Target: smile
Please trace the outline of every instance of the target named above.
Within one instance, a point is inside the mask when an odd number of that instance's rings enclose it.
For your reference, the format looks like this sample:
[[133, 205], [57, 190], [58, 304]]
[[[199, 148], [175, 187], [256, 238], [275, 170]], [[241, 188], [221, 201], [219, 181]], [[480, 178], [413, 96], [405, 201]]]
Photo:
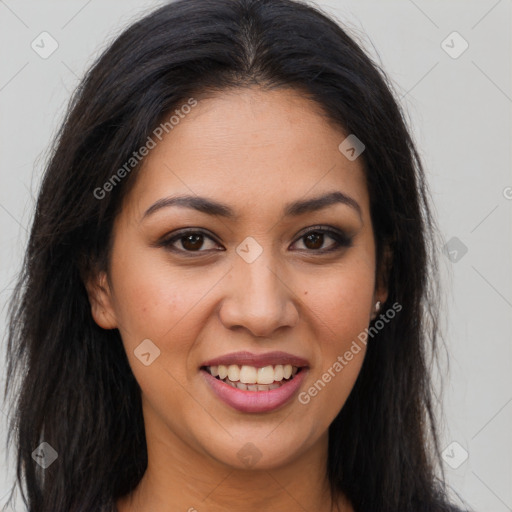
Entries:
[[283, 352], [271, 352], [257, 355], [244, 351], [222, 356], [203, 362], [200, 368], [200, 374], [215, 398], [234, 409], [246, 413], [261, 413], [275, 411], [291, 401], [292, 397], [297, 394], [309, 371], [309, 362], [304, 358]]
[[259, 391], [267, 391], [279, 388], [285, 383], [292, 379], [300, 370], [299, 368], [290, 364], [282, 365], [269, 365], [264, 367], [258, 368], [254, 366], [244, 365], [240, 366], [235, 364], [227, 366], [225, 365], [209, 366], [203, 368], [217, 379], [231, 386], [241, 390], [254, 392]]

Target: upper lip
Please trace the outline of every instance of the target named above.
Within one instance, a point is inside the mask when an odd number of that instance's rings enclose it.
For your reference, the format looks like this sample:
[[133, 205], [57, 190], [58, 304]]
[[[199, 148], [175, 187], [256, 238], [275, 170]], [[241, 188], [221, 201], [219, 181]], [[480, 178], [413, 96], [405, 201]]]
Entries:
[[236, 364], [240, 366], [244, 365], [260, 367], [283, 364], [281, 365], [291, 364], [292, 366], [301, 367], [310, 365], [306, 359], [305, 359], [295, 355], [280, 351], [269, 352], [262, 354], [256, 354], [246, 351], [237, 352], [228, 354], [203, 362], [201, 366], [214, 366], [223, 365], [227, 366]]

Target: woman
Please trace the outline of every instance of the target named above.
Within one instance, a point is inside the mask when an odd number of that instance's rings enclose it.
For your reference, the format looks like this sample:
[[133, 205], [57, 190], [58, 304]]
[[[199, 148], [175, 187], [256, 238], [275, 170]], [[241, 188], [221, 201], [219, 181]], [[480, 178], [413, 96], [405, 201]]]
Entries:
[[399, 512], [451, 510], [441, 472], [427, 361], [437, 342], [434, 240], [436, 234], [421, 162], [384, 74], [336, 23], [314, 8], [291, 0], [183, 0], [163, 6], [125, 31], [98, 60], [77, 89], [45, 174], [22, 272], [12, 304], [8, 351], [8, 383], [21, 376], [20, 388], [8, 386], [14, 409], [12, 428], [18, 450], [18, 481], [26, 486], [25, 502], [31, 512], [53, 511], [287, 510]]

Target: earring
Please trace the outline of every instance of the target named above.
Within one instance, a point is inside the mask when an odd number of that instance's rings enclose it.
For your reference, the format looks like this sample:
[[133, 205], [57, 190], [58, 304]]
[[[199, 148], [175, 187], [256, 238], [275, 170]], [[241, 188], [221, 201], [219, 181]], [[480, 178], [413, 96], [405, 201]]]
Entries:
[[379, 301], [377, 301], [375, 305], [375, 310], [371, 317], [373, 321], [377, 317], [377, 313], [378, 313], [381, 307], [381, 302]]

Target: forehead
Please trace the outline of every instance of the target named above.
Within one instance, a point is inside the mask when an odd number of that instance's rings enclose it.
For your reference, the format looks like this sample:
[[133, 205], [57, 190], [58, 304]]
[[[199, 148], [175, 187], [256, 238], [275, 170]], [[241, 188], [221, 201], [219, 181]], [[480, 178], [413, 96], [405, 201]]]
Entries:
[[348, 160], [337, 147], [348, 135], [326, 118], [316, 103], [307, 99], [298, 91], [287, 89], [265, 91], [258, 88], [247, 88], [227, 91], [197, 100], [197, 105], [176, 117], [174, 126], [158, 140], [145, 159], [133, 190], [132, 204], [139, 218], [151, 203], [171, 194], [181, 194], [207, 196], [232, 205], [233, 210], [241, 216], [253, 214], [255, 208], [259, 211], [272, 210], [299, 198], [315, 197], [323, 193], [338, 190], [354, 198], [363, 210], [369, 207], [362, 159]]

